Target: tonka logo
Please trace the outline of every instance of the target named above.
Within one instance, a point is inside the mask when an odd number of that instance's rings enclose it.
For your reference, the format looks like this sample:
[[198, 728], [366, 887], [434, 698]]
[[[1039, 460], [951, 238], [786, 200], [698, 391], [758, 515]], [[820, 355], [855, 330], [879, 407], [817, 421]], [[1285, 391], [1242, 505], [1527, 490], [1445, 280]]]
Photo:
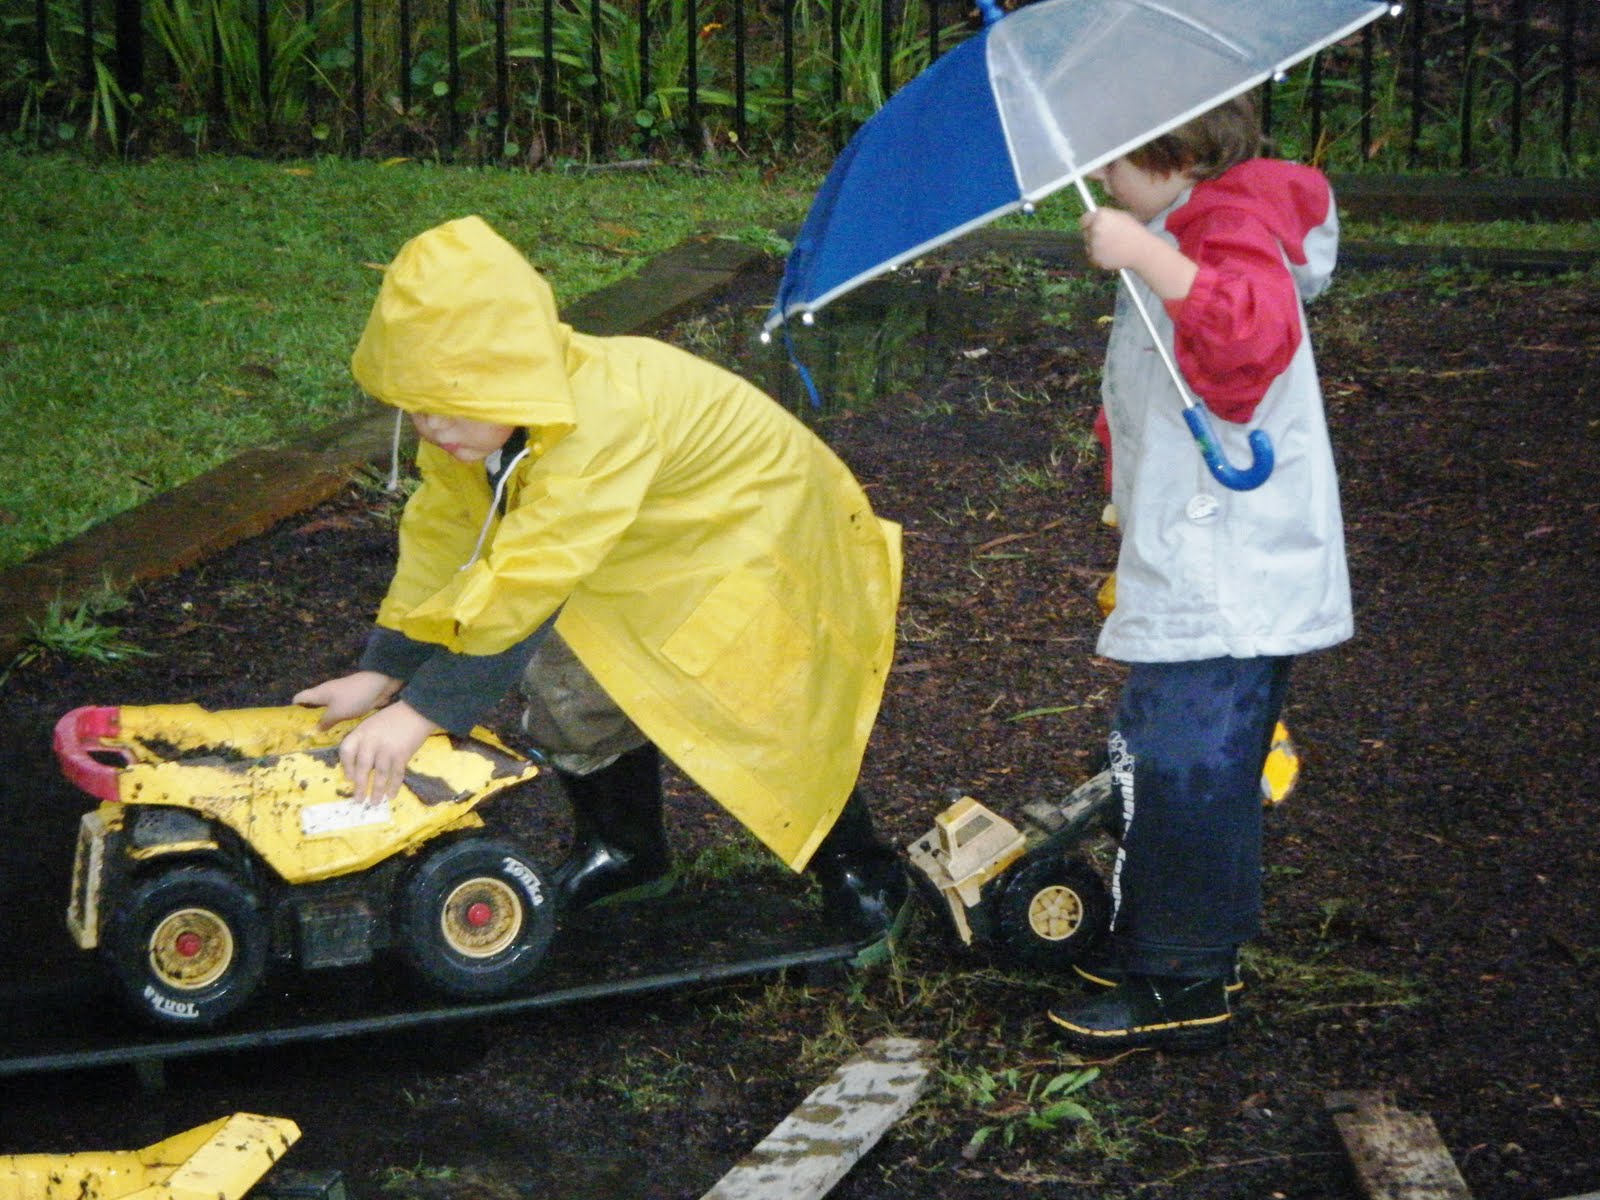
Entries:
[[537, 906], [543, 903], [542, 885], [537, 875], [524, 864], [513, 857], [507, 856], [502, 860], [502, 869], [521, 883], [529, 898], [531, 904]]
[[165, 1016], [183, 1019], [196, 1019], [201, 1015], [197, 1007], [191, 1002], [175, 1000], [160, 993], [152, 986], [146, 985], [142, 994], [155, 1012]]

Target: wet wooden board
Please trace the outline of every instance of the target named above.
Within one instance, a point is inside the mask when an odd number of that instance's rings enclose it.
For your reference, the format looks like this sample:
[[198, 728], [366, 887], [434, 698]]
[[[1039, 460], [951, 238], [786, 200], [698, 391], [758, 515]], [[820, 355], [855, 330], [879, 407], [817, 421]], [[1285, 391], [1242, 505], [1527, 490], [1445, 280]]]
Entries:
[[867, 1044], [860, 1054], [846, 1062], [712, 1188], [702, 1200], [815, 1200], [828, 1192], [908, 1109], [924, 1089], [930, 1070], [930, 1042], [903, 1038], [881, 1038]]
[[1371, 1092], [1331, 1092], [1325, 1098], [1325, 1104], [1343, 1141], [1362, 1195], [1369, 1200], [1470, 1200], [1472, 1195], [1430, 1117], [1401, 1111], [1387, 1093]]

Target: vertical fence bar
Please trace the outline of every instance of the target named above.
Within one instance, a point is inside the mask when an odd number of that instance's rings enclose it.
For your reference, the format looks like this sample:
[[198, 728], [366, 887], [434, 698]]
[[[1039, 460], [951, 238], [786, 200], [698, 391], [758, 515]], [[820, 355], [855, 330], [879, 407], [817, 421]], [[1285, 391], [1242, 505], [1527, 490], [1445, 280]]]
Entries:
[[1471, 170], [1473, 163], [1473, 145], [1474, 93], [1476, 77], [1476, 52], [1477, 22], [1473, 0], [1463, 0], [1462, 19], [1462, 87], [1459, 108], [1459, 169], [1464, 172]]
[[796, 142], [796, 118], [794, 110], [795, 90], [794, 15], [795, 0], [783, 0], [782, 21], [782, 47], [784, 114], [784, 133], [788, 147], [793, 150]]
[[447, 119], [448, 155], [453, 159], [459, 145], [460, 135], [460, 107], [459, 103], [461, 84], [459, 33], [459, 0], [449, 0], [446, 7], [448, 72]]
[[354, 153], [358, 157], [364, 152], [366, 115], [366, 91], [363, 0], [351, 0], [351, 27], [353, 50], [353, 73], [355, 118], [353, 127]]
[[116, 79], [124, 95], [142, 94], [145, 90], [145, 64], [143, 38], [143, 0], [122, 0], [115, 7], [114, 34], [117, 62]]
[[831, 70], [830, 75], [832, 110], [830, 118], [832, 126], [832, 142], [836, 149], [844, 145], [848, 135], [848, 124], [844, 110], [843, 31], [842, 9], [844, 0], [835, 0], [829, 5], [830, 21], [829, 29]]
[[745, 146], [747, 135], [747, 81], [745, 8], [743, 0], [734, 0], [733, 8], [735, 51], [735, 135], [741, 149]]
[[256, 52], [258, 75], [258, 93], [262, 111], [263, 128], [267, 142], [271, 144], [273, 127], [272, 106], [271, 56], [268, 0], [257, 0]]
[[224, 61], [221, 33], [221, 13], [214, 5], [210, 10], [211, 81], [209, 103], [210, 114], [219, 125], [226, 119]]
[[1360, 92], [1361, 102], [1359, 160], [1364, 163], [1372, 154], [1372, 118], [1374, 79], [1375, 34], [1373, 24], [1369, 23], [1363, 27], [1360, 72]]
[[893, 93], [892, 50], [893, 24], [893, 8], [894, 0], [881, 0], [880, 7], [880, 83], [882, 99], [886, 103]]
[[940, 34], [938, 18], [939, 0], [927, 0], [928, 22], [928, 55], [930, 64], [940, 56]]
[[412, 73], [413, 69], [413, 39], [412, 0], [398, 0], [398, 93], [400, 105], [401, 129], [400, 147], [403, 154], [409, 154], [413, 146], [412, 111], [414, 99]]
[[1563, 12], [1561, 51], [1562, 94], [1560, 128], [1560, 144], [1565, 164], [1570, 168], [1573, 154], [1572, 136], [1573, 128], [1573, 116], [1576, 105], [1576, 42], [1577, 0], [1566, 0]]
[[495, 99], [499, 145], [493, 149], [495, 160], [502, 160], [506, 157], [505, 150], [510, 141], [509, 71], [508, 54], [508, 13], [506, 0], [495, 0], [494, 7]]
[[[638, 104], [640, 109], [647, 109], [648, 102], [654, 91], [651, 75], [651, 61], [650, 44], [651, 28], [649, 0], [637, 0], [637, 17], [639, 32], [638, 57], [639, 67], [639, 91]], [[645, 134], [646, 145], [650, 140], [651, 127], [646, 127]]]
[[97, 88], [96, 69], [96, 55], [94, 41], [94, 29], [95, 23], [94, 0], [81, 0], [81, 21], [83, 28], [83, 88], [88, 95], [93, 96]]
[[543, 119], [542, 134], [547, 158], [553, 151], [556, 131], [556, 103], [557, 67], [554, 50], [554, 0], [543, 0], [542, 12], [543, 18], [542, 41], [543, 63], [543, 80], [541, 106]]
[[591, 0], [589, 8], [590, 26], [589, 37], [590, 101], [588, 151], [591, 157], [599, 155], [602, 150], [604, 139], [602, 124], [603, 116], [603, 96], [601, 36], [603, 26], [601, 0]]
[[1323, 159], [1324, 55], [1319, 53], [1313, 56], [1311, 67], [1311, 94], [1312, 118], [1310, 144], [1312, 162], [1319, 162]]
[[[305, 99], [307, 118], [308, 148], [315, 146], [318, 108], [317, 73], [314, 67], [315, 61], [314, 42], [308, 49], [308, 56], [313, 68], [306, 71]], [[304, 17], [308, 29], [315, 30], [316, 18], [315, 0], [305, 0]]]
[[1410, 42], [1411, 87], [1410, 142], [1408, 149], [1408, 164], [1414, 168], [1419, 160], [1424, 96], [1424, 49], [1423, 45], [1426, 13], [1426, 0], [1412, 0], [1408, 8], [1411, 15]]
[[1512, 34], [1511, 57], [1512, 110], [1510, 120], [1510, 162], [1512, 174], [1520, 173], [1519, 165], [1521, 157], [1523, 130], [1524, 76], [1526, 66], [1527, 0], [1515, 0], [1512, 13]]
[[1263, 137], [1270, 140], [1273, 129], [1273, 105], [1275, 89], [1275, 81], [1270, 77], [1261, 85], [1260, 94], [1260, 121]]
[[702, 156], [704, 148], [698, 82], [699, 19], [696, 0], [685, 0], [685, 10], [687, 46], [686, 66], [687, 74], [687, 106], [688, 132], [691, 154], [697, 159]]
[[41, 83], [47, 81], [50, 75], [48, 40], [48, 0], [36, 0], [34, 19], [35, 38], [34, 43], [34, 67], [36, 79]]

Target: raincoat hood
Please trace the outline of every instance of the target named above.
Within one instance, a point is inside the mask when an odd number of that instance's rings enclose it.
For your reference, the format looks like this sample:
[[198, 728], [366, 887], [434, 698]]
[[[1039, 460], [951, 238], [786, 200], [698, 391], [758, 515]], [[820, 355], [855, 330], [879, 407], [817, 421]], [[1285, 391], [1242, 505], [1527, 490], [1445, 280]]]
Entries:
[[476, 215], [431, 228], [405, 243], [389, 267], [350, 366], [359, 385], [374, 398], [405, 411], [471, 419], [493, 424], [542, 429], [546, 447], [572, 429], [575, 417], [566, 359], [572, 330], [560, 322], [551, 288], [525, 258]]

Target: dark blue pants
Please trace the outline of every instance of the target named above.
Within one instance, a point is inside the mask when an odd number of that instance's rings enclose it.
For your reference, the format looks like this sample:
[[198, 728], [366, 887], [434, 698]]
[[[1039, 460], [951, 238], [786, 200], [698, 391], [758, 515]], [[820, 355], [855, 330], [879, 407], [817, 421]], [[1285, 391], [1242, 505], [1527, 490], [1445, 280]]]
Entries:
[[1113, 949], [1126, 971], [1195, 978], [1228, 973], [1238, 946], [1257, 932], [1260, 908], [1262, 820], [1261, 773], [1286, 690], [1292, 659], [1285, 657], [1133, 665], [1117, 708], [1109, 743], [1113, 788], [1121, 807], [1123, 832], [1113, 875]]

